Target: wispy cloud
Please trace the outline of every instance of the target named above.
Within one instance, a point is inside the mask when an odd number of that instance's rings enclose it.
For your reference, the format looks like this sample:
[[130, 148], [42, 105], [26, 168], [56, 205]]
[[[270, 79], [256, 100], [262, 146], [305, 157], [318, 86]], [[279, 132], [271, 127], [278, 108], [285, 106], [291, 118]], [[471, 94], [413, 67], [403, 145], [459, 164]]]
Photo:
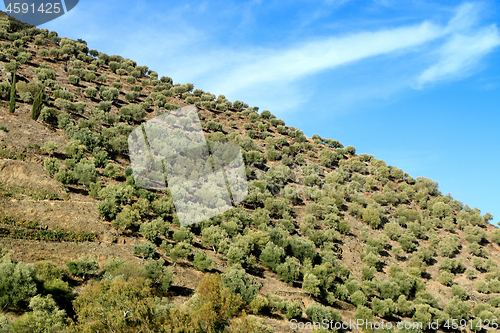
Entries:
[[487, 54], [500, 44], [500, 37], [498, 29], [495, 25], [491, 25], [484, 27], [476, 27], [479, 20], [480, 12], [480, 8], [470, 3], [467, 3], [459, 7], [455, 16], [450, 22], [447, 28], [449, 35], [447, 39], [437, 51], [438, 62], [426, 69], [418, 76], [417, 83], [417, 87], [420, 88], [427, 84], [435, 81], [456, 80], [470, 75], [477, 67], [478, 62]]
[[[500, 33], [495, 25], [481, 26], [481, 6], [473, 3], [465, 3], [457, 8], [447, 24], [440, 24], [425, 20], [419, 24], [403, 26], [368, 32], [359, 32], [339, 37], [337, 36], [301, 42], [287, 48], [271, 49], [262, 49], [252, 52], [239, 53], [234, 51], [212, 56], [215, 60], [212, 64], [210, 89], [234, 95], [241, 93], [248, 96], [248, 91], [260, 85], [269, 86], [273, 84], [280, 88], [290, 87], [291, 83], [303, 78], [335, 69], [356, 62], [363, 66], [363, 61], [378, 56], [389, 56], [398, 62], [410, 61], [406, 65], [411, 71], [406, 71], [393, 79], [401, 84], [399, 89], [411, 87], [420, 89], [432, 82], [454, 80], [463, 78], [475, 72], [482, 58], [500, 44]], [[392, 83], [389, 89], [393, 92], [398, 90]], [[216, 70], [212, 70], [222, 61], [226, 62]], [[410, 53], [414, 55], [409, 58], [404, 56]], [[304, 95], [297, 98], [304, 101]], [[378, 85], [375, 90], [382, 89]]]
[[444, 29], [429, 22], [425, 22], [417, 25], [373, 32], [364, 32], [342, 37], [336, 37], [304, 43], [284, 50], [264, 50], [254, 53], [252, 59], [245, 63], [240, 63], [216, 85], [232, 91], [240, 90], [263, 83], [276, 82], [290, 82], [305, 76], [313, 74], [366, 58], [389, 53], [413, 47], [437, 38], [444, 34]]

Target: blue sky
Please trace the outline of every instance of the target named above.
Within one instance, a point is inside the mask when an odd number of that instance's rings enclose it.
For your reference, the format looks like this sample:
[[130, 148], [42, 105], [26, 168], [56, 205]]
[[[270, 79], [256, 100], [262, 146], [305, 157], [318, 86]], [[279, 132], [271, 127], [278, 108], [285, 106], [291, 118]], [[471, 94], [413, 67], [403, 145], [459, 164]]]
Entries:
[[402, 169], [414, 177], [424, 176], [439, 182], [442, 194], [451, 193], [456, 199], [494, 215], [494, 223], [500, 220], [499, 134], [500, 74], [499, 50], [500, 36], [498, 29], [500, 6], [494, 1], [469, 2], [447, 1], [340, 0], [250, 1], [89, 1], [82, 1], [66, 15], [41, 26], [73, 39], [83, 38], [90, 47], [109, 54], [120, 54], [171, 78], [177, 83], [191, 82], [198, 88], [269, 110], [290, 125], [303, 130], [308, 137], [315, 133], [356, 147], [358, 153], [368, 153]]

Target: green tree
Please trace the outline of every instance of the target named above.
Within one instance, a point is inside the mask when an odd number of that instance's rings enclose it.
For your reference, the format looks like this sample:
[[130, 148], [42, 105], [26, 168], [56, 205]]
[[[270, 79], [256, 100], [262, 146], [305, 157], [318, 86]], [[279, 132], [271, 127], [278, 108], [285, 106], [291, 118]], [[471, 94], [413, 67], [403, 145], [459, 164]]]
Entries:
[[320, 281], [314, 274], [310, 273], [305, 273], [302, 285], [302, 290], [306, 293], [313, 296], [317, 296], [320, 294], [320, 290], [319, 285], [320, 287]]
[[376, 229], [380, 226], [381, 222], [380, 213], [378, 209], [374, 207], [370, 206], [363, 210], [362, 216], [363, 220], [369, 224], [372, 228]]
[[72, 158], [78, 160], [80, 160], [84, 155], [87, 150], [86, 146], [82, 144], [80, 140], [72, 140], [64, 147], [66, 154], [67, 154]]
[[7, 255], [0, 259], [0, 309], [17, 306], [18, 303], [22, 301], [27, 301], [37, 293], [36, 277], [35, 272], [35, 266], [32, 264], [14, 263], [10, 260], [10, 256]]
[[372, 300], [372, 302], [373, 312], [379, 316], [384, 317], [396, 313], [397, 306], [396, 305], [392, 299], [381, 300], [375, 296]]
[[96, 98], [98, 90], [94, 87], [89, 87], [85, 89], [85, 93], [87, 97], [94, 98]]
[[36, 96], [33, 102], [31, 118], [34, 120], [38, 119], [42, 110], [43, 106], [43, 102], [44, 94], [43, 87], [36, 95]]
[[111, 282], [106, 280], [95, 282], [85, 287], [81, 294], [74, 300], [74, 308], [78, 322], [72, 324], [74, 331], [103, 332], [143, 332], [160, 331], [160, 324], [158, 314], [155, 310], [154, 300], [152, 296], [152, 291], [147, 282], [142, 278], [126, 280], [121, 279], [117, 279]]
[[68, 271], [72, 274], [76, 276], [82, 276], [83, 280], [88, 275], [96, 273], [99, 266], [98, 265], [96, 261], [88, 258], [84, 256], [81, 256], [78, 260], [74, 261], [71, 261], [67, 263]]
[[50, 158], [54, 152], [58, 150], [58, 146], [56, 142], [52, 141], [47, 141], [49, 142], [45, 142], [44, 145], [42, 149], [43, 151], [48, 153]]
[[164, 273], [165, 271], [165, 261], [162, 257], [158, 260], [148, 259], [144, 266], [146, 277], [152, 281], [154, 283], [158, 282]]
[[470, 309], [471, 309], [471, 305], [467, 302], [461, 300], [457, 297], [455, 297], [447, 303], [444, 309], [444, 312], [448, 315], [450, 319], [456, 319], [459, 321], [462, 319], [468, 320], [471, 316]]
[[328, 307], [321, 305], [317, 303], [312, 303], [305, 311], [307, 316], [314, 322], [321, 322], [325, 319], [329, 321], [338, 322], [342, 320], [341, 315], [336, 311]]
[[284, 263], [278, 265], [276, 269], [277, 274], [279, 278], [288, 283], [290, 283], [298, 279], [300, 270], [299, 272], [300, 263], [298, 259], [294, 257], [291, 257], [287, 256]]
[[361, 305], [357, 308], [357, 309], [354, 315], [355, 319], [358, 320], [362, 320], [363, 325], [360, 325], [362, 330], [365, 331], [372, 331], [371, 326], [370, 328], [370, 323], [374, 323], [374, 318], [372, 310], [365, 306]]
[[64, 330], [65, 326], [66, 313], [64, 310], [60, 310], [51, 295], [44, 296], [36, 295], [29, 301], [29, 307], [31, 311], [26, 313], [17, 319], [13, 327], [19, 332], [28, 332], [39, 333], [52, 332]]
[[360, 305], [365, 305], [367, 301], [367, 298], [363, 291], [359, 290], [355, 292], [350, 296], [351, 302], [353, 304], [357, 307], [362, 306]]
[[[114, 228], [124, 230], [140, 223], [140, 214], [138, 210], [134, 209], [130, 206], [125, 206], [121, 212], [117, 214], [115, 220], [112, 221], [112, 225]], [[113, 200], [109, 200], [108, 202], [113, 203]], [[116, 200], [114, 204], [116, 205]]]
[[276, 271], [277, 265], [281, 264], [282, 260], [285, 256], [285, 254], [284, 250], [280, 247], [279, 247], [272, 242], [271, 241], [266, 244], [266, 246], [262, 251], [260, 256], [260, 260], [261, 260], [263, 265], [270, 268], [274, 271]]
[[495, 229], [491, 234], [491, 241], [496, 243], [499, 244], [500, 244], [500, 229]]
[[249, 307], [251, 310], [253, 314], [257, 315], [261, 313], [264, 309], [268, 308], [269, 304], [269, 299], [266, 297], [259, 295], [257, 295], [251, 303], [250, 301]]
[[11, 88], [10, 92], [9, 111], [10, 113], [14, 113], [15, 109], [16, 97], [16, 72], [14, 71], [11, 72], [12, 80]]
[[208, 228], [204, 228], [202, 231], [202, 244], [205, 246], [212, 246], [212, 247], [215, 253], [216, 251], [215, 246], [217, 246], [222, 239], [226, 239], [228, 236], [227, 232], [223, 229], [218, 226], [209, 226]]
[[217, 274], [212, 274], [204, 277], [198, 286], [195, 296], [192, 300], [194, 310], [190, 319], [191, 327], [198, 328], [197, 332], [223, 332], [229, 321], [229, 319], [238, 313], [242, 305], [241, 295], [234, 295], [228, 287], [224, 286], [223, 279]]
[[92, 183], [96, 183], [98, 175], [94, 165], [95, 164], [82, 162], [77, 163], [74, 169], [77, 181], [81, 184], [83, 184], [85, 188], [89, 186], [91, 182]]
[[178, 243], [170, 250], [169, 255], [175, 263], [179, 258], [184, 258], [191, 254], [192, 250], [191, 248], [191, 244], [188, 243], [183, 241]]
[[205, 271], [211, 269], [213, 265], [213, 263], [212, 259], [208, 258], [207, 254], [203, 251], [199, 251], [194, 255], [193, 265], [195, 268], [201, 271]]
[[57, 158], [46, 158], [44, 161], [44, 165], [47, 172], [52, 176], [59, 171], [60, 166], [59, 161]]
[[245, 271], [241, 266], [237, 265], [233, 265], [226, 273], [221, 276], [222, 283], [230, 290], [233, 295], [241, 295], [242, 299], [249, 304], [256, 296], [261, 286], [259, 283], [253, 281], [253, 280]]
[[133, 254], [142, 258], [142, 260], [146, 259], [150, 259], [154, 255], [156, 248], [154, 245], [149, 242], [145, 242], [140, 244], [133, 247]]

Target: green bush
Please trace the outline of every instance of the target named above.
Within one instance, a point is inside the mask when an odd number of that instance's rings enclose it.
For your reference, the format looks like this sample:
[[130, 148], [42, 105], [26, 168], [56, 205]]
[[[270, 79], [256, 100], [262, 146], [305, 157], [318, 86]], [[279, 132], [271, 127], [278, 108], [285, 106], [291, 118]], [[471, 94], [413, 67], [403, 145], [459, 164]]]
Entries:
[[190, 244], [193, 242], [193, 233], [186, 227], [181, 227], [179, 230], [175, 231], [172, 237], [173, 239], [174, 240], [178, 242], [186, 242]]
[[76, 165], [74, 170], [75, 174], [75, 178], [77, 179], [78, 183], [82, 184], [86, 187], [90, 185], [90, 183], [94, 183], [98, 180], [98, 176], [97, 172], [93, 163], [87, 163], [83, 161]]
[[440, 269], [443, 270], [447, 271], [453, 274], [457, 274], [462, 273], [465, 271], [465, 266], [461, 260], [454, 258], [452, 259], [448, 258], [444, 258], [441, 262]]
[[52, 176], [59, 171], [60, 165], [59, 160], [56, 158], [46, 158], [44, 161], [45, 170]]
[[320, 294], [320, 289], [319, 287], [321, 282], [320, 281], [314, 274], [310, 273], [305, 273], [302, 284], [302, 290], [306, 293], [310, 295], [317, 296]]
[[290, 283], [298, 279], [300, 270], [299, 272], [300, 263], [298, 259], [294, 257], [289, 257], [289, 256], [285, 258], [285, 262], [277, 266], [276, 270], [278, 277], [279, 278], [288, 283]]
[[439, 273], [438, 280], [440, 283], [446, 286], [452, 286], [454, 282], [453, 280], [455, 275], [447, 271], [440, 271]]
[[[24, 314], [15, 321], [14, 326], [16, 332], [52, 332], [61, 331], [65, 329], [66, 312], [64, 310], [60, 310], [56, 303], [51, 295], [44, 296], [40, 295], [36, 295], [29, 301], [29, 308], [31, 311]], [[1, 323], [0, 324], [0, 331], [3, 331]]]
[[460, 244], [457, 236], [455, 235], [449, 235], [438, 244], [437, 249], [440, 255], [444, 257], [447, 257], [452, 258], [458, 251]]
[[73, 275], [78, 276], [82, 276], [83, 280], [88, 275], [92, 275], [97, 273], [97, 269], [99, 268], [97, 262], [84, 256], [83, 256], [78, 259], [79, 260], [73, 261], [71, 261], [67, 263], [68, 271]]
[[386, 224], [384, 227], [384, 231], [387, 236], [392, 240], [398, 240], [399, 238], [403, 233], [403, 229], [399, 224], [395, 222], [393, 222]]
[[357, 321], [360, 320], [364, 324], [360, 325], [360, 326], [363, 331], [371, 331], [370, 324], [368, 323], [374, 323], [374, 318], [372, 310], [365, 306], [358, 306], [354, 316]]
[[369, 224], [372, 228], [376, 229], [380, 226], [381, 222], [380, 213], [378, 209], [374, 207], [370, 206], [363, 210], [362, 216], [363, 220]]
[[367, 300], [367, 298], [363, 291], [359, 290], [358, 290], [350, 296], [351, 303], [358, 307], [366, 304]]
[[305, 311], [307, 316], [314, 322], [321, 322], [324, 320], [335, 322], [340, 322], [342, 319], [341, 315], [336, 311], [330, 308], [316, 303], [312, 303]]
[[116, 216], [115, 220], [112, 221], [112, 226], [117, 229], [124, 230], [131, 227], [131, 226], [138, 225], [140, 221], [140, 215], [138, 210], [130, 208], [132, 207], [130, 206], [125, 206], [123, 210], [119, 213]]
[[391, 315], [396, 313], [397, 307], [395, 302], [391, 299], [381, 300], [376, 297], [375, 296], [372, 300], [372, 304], [373, 312], [377, 315], [383, 317]]
[[142, 258], [142, 260], [152, 258], [156, 250], [155, 246], [149, 242], [145, 242], [140, 244], [133, 247], [133, 254]]
[[225, 286], [235, 295], [240, 294], [243, 300], [249, 304], [256, 297], [261, 286], [259, 283], [254, 282], [251, 276], [249, 276], [241, 266], [236, 265], [231, 267], [228, 271], [221, 276], [221, 280], [224, 286]]
[[201, 271], [205, 271], [210, 269], [213, 265], [213, 261], [209, 258], [208, 257], [204, 251], [198, 251], [195, 255], [194, 257], [193, 266], [197, 269]]
[[[119, 169], [117, 165], [113, 163], [108, 163], [104, 169], [103, 171], [103, 175], [110, 178], [115, 178], [115, 176], [117, 176]], [[107, 152], [106, 155], [107, 157]]]
[[20, 301], [27, 301], [37, 293], [37, 288], [35, 272], [35, 266], [32, 264], [14, 263], [10, 260], [10, 256], [7, 255], [0, 259], [0, 308], [4, 309], [8, 307], [15, 307]]
[[453, 285], [451, 288], [453, 296], [463, 301], [467, 300], [468, 296], [467, 291], [463, 288], [458, 285]]
[[191, 246], [192, 245], [186, 242], [179, 242], [170, 250], [168, 254], [172, 259], [175, 263], [179, 258], [184, 258], [188, 257], [191, 253], [192, 251]]
[[280, 247], [279, 247], [272, 242], [268, 242], [265, 247], [262, 251], [260, 257], [261, 262], [262, 260], [262, 265], [263, 265], [270, 268], [274, 271], [276, 271], [277, 267], [282, 261], [282, 260], [285, 256], [285, 254], [284, 250]]
[[484, 280], [480, 280], [476, 282], [475, 285], [476, 290], [480, 293], [486, 294], [490, 292], [489, 291], [488, 285]]
[[459, 321], [462, 319], [468, 320], [471, 316], [470, 310], [471, 306], [468, 302], [463, 301], [456, 297], [455, 297], [447, 303], [444, 309], [444, 312], [448, 315], [450, 319], [456, 319]]

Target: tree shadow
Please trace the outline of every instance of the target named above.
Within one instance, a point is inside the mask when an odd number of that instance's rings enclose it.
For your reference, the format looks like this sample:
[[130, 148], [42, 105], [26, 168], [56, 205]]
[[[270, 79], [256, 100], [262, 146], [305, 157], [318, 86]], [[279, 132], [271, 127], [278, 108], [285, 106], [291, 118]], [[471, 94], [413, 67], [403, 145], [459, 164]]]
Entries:
[[171, 297], [172, 296], [181, 296], [188, 297], [194, 294], [195, 290], [193, 289], [181, 286], [171, 286], [168, 291], [167, 296]]

